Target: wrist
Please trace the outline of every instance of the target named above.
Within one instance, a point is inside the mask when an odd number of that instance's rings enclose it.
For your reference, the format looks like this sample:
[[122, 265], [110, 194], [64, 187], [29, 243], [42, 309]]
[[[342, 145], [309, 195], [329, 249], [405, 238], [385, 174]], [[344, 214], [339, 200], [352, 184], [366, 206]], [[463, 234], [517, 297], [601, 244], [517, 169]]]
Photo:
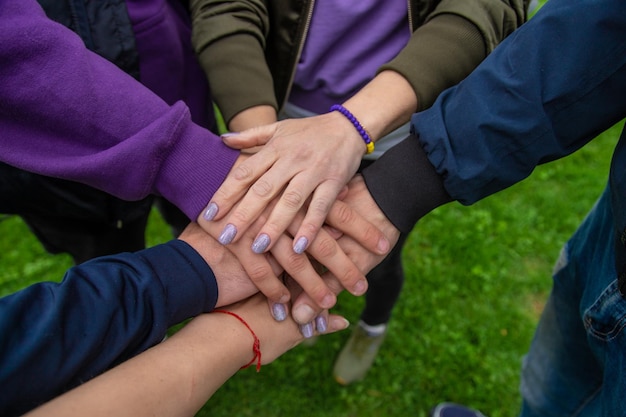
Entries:
[[368, 154], [374, 152], [374, 143], [369, 133], [356, 117], [352, 113], [351, 111], [342, 105], [336, 104], [330, 107], [330, 112], [338, 112], [348, 120], [356, 131], [360, 137], [362, 141], [365, 146], [365, 153]]

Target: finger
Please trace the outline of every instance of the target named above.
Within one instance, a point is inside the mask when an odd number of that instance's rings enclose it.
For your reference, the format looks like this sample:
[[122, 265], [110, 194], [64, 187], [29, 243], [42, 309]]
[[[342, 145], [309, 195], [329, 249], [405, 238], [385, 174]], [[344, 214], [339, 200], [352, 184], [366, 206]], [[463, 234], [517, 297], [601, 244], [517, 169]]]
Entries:
[[343, 288], [344, 288], [354, 295], [359, 296], [365, 293], [368, 287], [366, 277], [350, 258], [346, 255], [337, 242], [330, 234], [323, 229], [321, 229], [317, 236], [313, 241], [307, 252], [321, 264], [323, 265], [337, 277]]
[[284, 304], [288, 302], [290, 298], [290, 294], [278, 277], [273, 271], [271, 265], [266, 258], [266, 255], [250, 254], [248, 248], [238, 248], [244, 254], [238, 253], [237, 256], [250, 279], [259, 290], [267, 297], [270, 302], [277, 304]]
[[271, 252], [279, 263], [292, 278], [301, 286], [303, 291], [309, 294], [314, 303], [322, 309], [334, 306], [336, 302], [336, 296], [326, 285], [321, 277], [316, 271], [308, 257], [304, 254], [295, 254], [291, 249], [291, 239], [286, 235], [282, 235], [276, 243]]
[[239, 149], [252, 148], [250, 147], [265, 145], [276, 132], [277, 126], [276, 124], [269, 124], [248, 129], [241, 132], [229, 132], [221, 135], [221, 138], [225, 144], [232, 148]]
[[[261, 246], [253, 247], [253, 250], [257, 253], [270, 249], [276, 238], [281, 235], [292, 222], [309, 197], [311, 193], [317, 194], [316, 188], [319, 185], [317, 181], [310, 181], [311, 176], [299, 175], [294, 176], [280, 196], [269, 216], [267, 222], [263, 225], [255, 243], [260, 242], [265, 244]], [[325, 215], [324, 214], [315, 228], [309, 228], [307, 236], [301, 236], [300, 244], [296, 245], [298, 249], [296, 253], [302, 254], [308, 244], [312, 240], [323, 223]], [[324, 209], [329, 210], [331, 203], [335, 197], [331, 192], [330, 200], [326, 202]], [[314, 203], [321, 205], [323, 200], [317, 199]], [[312, 207], [309, 203], [308, 210], [311, 211]]]
[[[306, 339], [316, 334], [324, 334], [333, 332], [345, 328], [341, 326], [347, 326], [350, 324], [343, 317], [336, 315], [330, 315], [327, 309], [325, 309], [318, 314], [313, 321], [304, 325], [299, 325], [300, 332]], [[291, 294], [292, 299], [295, 299], [303, 293], [302, 289], [298, 283], [292, 278], [285, 274], [286, 279], [285, 284], [288, 288]], [[317, 270], [324, 269], [317, 265], [316, 264]]]
[[270, 148], [263, 152], [259, 152], [250, 156], [240, 156], [236, 163], [229, 173], [208, 204], [201, 216], [205, 221], [215, 221], [224, 217], [231, 209], [246, 193], [251, 185], [267, 171], [276, 160], [276, 156]]
[[286, 304], [291, 298], [290, 292], [279, 277], [282, 277], [282, 268], [279, 260], [273, 258], [272, 254], [257, 254], [251, 253], [249, 249], [252, 239], [253, 234], [243, 236], [240, 242], [231, 245], [227, 248], [235, 255], [248, 276], [253, 283], [268, 299], [271, 303], [280, 304]]
[[[287, 183], [299, 171], [294, 171], [293, 164], [286, 162], [276, 164], [254, 182], [238, 204], [232, 208], [231, 212], [225, 217], [228, 229], [224, 229], [223, 239], [218, 239], [221, 243], [226, 244], [237, 241], [238, 237], [249, 227], [270, 204], [274, 204], [274, 208], [270, 212], [268, 220], [274, 219], [269, 228], [265, 227], [258, 235], [252, 246], [252, 250], [256, 253], [261, 253], [269, 249], [291, 221], [293, 215], [285, 214], [285, 218], [279, 221], [275, 220], [280, 214], [274, 214], [274, 210], [278, 207], [292, 207], [296, 211], [300, 208], [310, 191], [306, 189], [298, 189], [300, 182], [296, 182], [295, 186]], [[285, 185], [287, 189], [283, 192]]]
[[[292, 301], [291, 312], [293, 320], [302, 325], [312, 323], [323, 311], [305, 291], [298, 294], [292, 293]], [[321, 276], [325, 283], [332, 292], [337, 295], [344, 289], [338, 279], [329, 273], [326, 273]], [[301, 326], [301, 332], [303, 330]]]
[[332, 314], [328, 314], [328, 325], [327, 329], [323, 334], [330, 334], [339, 331], [347, 329], [349, 327], [350, 323], [346, 318], [340, 315]]
[[297, 253], [303, 253], [307, 248], [310, 242], [314, 240], [325, 221], [333, 204], [344, 185], [333, 181], [325, 181], [319, 185], [313, 194], [305, 216], [303, 221], [295, 235], [293, 249]]
[[373, 253], [380, 255], [385, 255], [390, 251], [391, 247], [390, 243], [382, 231], [359, 214], [347, 204], [341, 201], [335, 201], [326, 219], [326, 223], [343, 233], [350, 236], [361, 244], [365, 248]]

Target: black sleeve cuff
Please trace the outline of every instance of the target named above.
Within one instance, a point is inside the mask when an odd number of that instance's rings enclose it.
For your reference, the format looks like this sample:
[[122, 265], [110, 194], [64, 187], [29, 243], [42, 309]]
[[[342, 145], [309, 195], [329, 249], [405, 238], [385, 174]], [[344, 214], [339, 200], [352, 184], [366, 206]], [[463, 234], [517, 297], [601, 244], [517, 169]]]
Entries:
[[452, 201], [443, 185], [443, 179], [436, 171], [434, 167], [429, 161], [416, 136], [412, 135], [387, 151], [375, 162], [363, 170], [362, 174], [369, 191], [376, 202], [387, 217], [401, 232], [408, 233], [422, 217], [437, 207]]

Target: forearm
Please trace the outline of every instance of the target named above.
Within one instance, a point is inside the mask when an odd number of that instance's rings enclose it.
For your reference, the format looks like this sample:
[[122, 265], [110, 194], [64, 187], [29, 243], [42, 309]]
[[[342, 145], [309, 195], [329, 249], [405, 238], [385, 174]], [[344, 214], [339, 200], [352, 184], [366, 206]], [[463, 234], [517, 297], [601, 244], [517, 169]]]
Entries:
[[48, 19], [34, 0], [19, 2], [4, 2], [1, 7], [0, 36], [3, 40], [0, 50], [0, 76], [7, 86], [0, 93], [0, 161], [29, 171], [84, 183], [124, 199], [137, 200], [151, 194], [160, 194], [179, 206], [191, 218], [195, 218], [226, 175], [238, 154], [222, 144], [219, 138], [191, 122], [189, 111], [181, 102], [171, 107], [144, 86], [104, 59], [87, 50], [79, 37], [68, 29]]
[[247, 329], [242, 325], [225, 316], [214, 314], [199, 316], [169, 339], [98, 377], [33, 411], [27, 416], [108, 416], [193, 416], [224, 382], [250, 361], [252, 354], [252, 339]]
[[[416, 135], [390, 150], [363, 173], [375, 201], [400, 229], [407, 230], [425, 214], [437, 206], [453, 199], [466, 204], [471, 204], [526, 178], [537, 165], [568, 155], [624, 117], [624, 70], [623, 52], [626, 48], [622, 4], [615, 1], [569, 3], [557, 0], [549, 3], [531, 20], [509, 37], [461, 84], [443, 92], [431, 108], [413, 116], [412, 123]], [[560, 41], [562, 36], [570, 39], [572, 47], [564, 49]]]
[[210, 81], [212, 95], [228, 125], [234, 116], [244, 110], [255, 106], [266, 105], [277, 111], [278, 104], [275, 96], [273, 78], [265, 56], [269, 31], [269, 19], [266, 1], [258, 0], [231, 1], [227, 2], [210, 0], [190, 0], [193, 33], [192, 42], [202, 67]]
[[[344, 104], [359, 121], [368, 132], [374, 142], [396, 128], [409, 121], [411, 116], [416, 110], [418, 106], [417, 98], [414, 91], [408, 81], [399, 73], [392, 71], [384, 71], [379, 74], [353, 97], [347, 100]], [[356, 142], [360, 142], [360, 138], [356, 136]]]
[[228, 124], [229, 130], [233, 132], [240, 132], [247, 129], [273, 123], [277, 121], [277, 114], [275, 109], [271, 106], [263, 105], [259, 105], [244, 110], [238, 113], [232, 118]]
[[10, 336], [10, 343], [1, 344], [1, 355], [6, 366], [0, 367], [0, 415], [20, 414], [99, 374], [161, 341], [170, 326], [213, 308], [217, 299], [217, 286], [211, 270], [203, 259], [187, 244], [177, 240], [133, 254], [124, 254], [96, 259], [70, 269], [61, 283], [39, 283], [0, 300], [0, 330]]

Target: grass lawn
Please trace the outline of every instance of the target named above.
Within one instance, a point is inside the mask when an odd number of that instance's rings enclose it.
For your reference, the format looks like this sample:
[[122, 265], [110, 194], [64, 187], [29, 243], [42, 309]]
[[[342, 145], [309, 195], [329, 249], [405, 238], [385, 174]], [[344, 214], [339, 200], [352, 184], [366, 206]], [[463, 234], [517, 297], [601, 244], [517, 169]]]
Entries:
[[[514, 416], [518, 407], [518, 372], [550, 285], [550, 271], [562, 244], [575, 229], [606, 184], [610, 156], [621, 128], [620, 123], [581, 151], [565, 159], [539, 167], [528, 180], [470, 207], [452, 204], [430, 214], [415, 228], [405, 248], [406, 284], [390, 326], [390, 333], [373, 368], [363, 382], [347, 387], [338, 386], [331, 378], [332, 360], [348, 335], [348, 331], [321, 338], [314, 347], [297, 347], [257, 374], [251, 369], [242, 371], [224, 385], [201, 411], [198, 416], [347, 416], [425, 416], [430, 407], [440, 401], [454, 401], [478, 407], [490, 417]], [[18, 217], [2, 217], [0, 223], [0, 295], [6, 295], [39, 280], [59, 280], [71, 263], [69, 257], [47, 255]], [[356, 323], [363, 299], [341, 294], [336, 310]], [[149, 246], [167, 240], [170, 233], [156, 212], [151, 219], [148, 231]]]

